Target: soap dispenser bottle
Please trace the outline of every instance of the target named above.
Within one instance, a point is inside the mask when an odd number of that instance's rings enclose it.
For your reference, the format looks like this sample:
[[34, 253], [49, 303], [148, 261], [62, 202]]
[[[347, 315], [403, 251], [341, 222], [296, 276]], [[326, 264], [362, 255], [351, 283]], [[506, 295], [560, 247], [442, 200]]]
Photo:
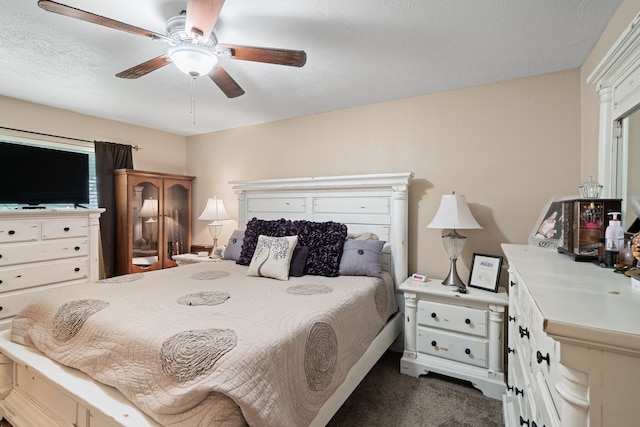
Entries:
[[612, 216], [605, 231], [605, 265], [608, 267], [614, 267], [618, 261], [618, 252], [624, 248], [624, 231], [621, 226], [619, 216], [621, 212], [611, 212], [607, 214]]

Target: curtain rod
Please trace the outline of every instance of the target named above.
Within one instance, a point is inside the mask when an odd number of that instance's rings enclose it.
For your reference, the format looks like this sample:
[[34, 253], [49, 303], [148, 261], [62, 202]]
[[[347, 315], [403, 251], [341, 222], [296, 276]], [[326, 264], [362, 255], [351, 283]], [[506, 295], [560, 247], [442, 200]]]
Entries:
[[[0, 126], [0, 130], [1, 129], [20, 132], [37, 135], [64, 139], [77, 141], [90, 143], [94, 143], [97, 141], [91, 141], [89, 140], [70, 137], [50, 134], [24, 130]], [[138, 151], [143, 149], [137, 145], [123, 144], [121, 145], [130, 145], [133, 150]]]

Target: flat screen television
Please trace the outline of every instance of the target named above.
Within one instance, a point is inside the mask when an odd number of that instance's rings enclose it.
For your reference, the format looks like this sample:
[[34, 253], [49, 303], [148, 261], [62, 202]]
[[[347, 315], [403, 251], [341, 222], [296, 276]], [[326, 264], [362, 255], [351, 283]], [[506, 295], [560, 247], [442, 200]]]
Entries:
[[0, 204], [14, 204], [32, 206], [51, 204], [71, 204], [77, 206], [89, 203], [89, 154], [11, 143], [0, 142]]

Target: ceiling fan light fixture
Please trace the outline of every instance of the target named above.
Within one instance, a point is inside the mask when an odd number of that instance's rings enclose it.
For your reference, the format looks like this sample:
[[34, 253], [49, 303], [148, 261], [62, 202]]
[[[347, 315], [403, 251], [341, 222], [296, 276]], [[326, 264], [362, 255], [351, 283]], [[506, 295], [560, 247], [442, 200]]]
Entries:
[[193, 44], [185, 44], [172, 47], [168, 50], [168, 55], [171, 60], [177, 67], [182, 72], [193, 77], [196, 77], [209, 74], [218, 63], [218, 58], [216, 54], [201, 46]]

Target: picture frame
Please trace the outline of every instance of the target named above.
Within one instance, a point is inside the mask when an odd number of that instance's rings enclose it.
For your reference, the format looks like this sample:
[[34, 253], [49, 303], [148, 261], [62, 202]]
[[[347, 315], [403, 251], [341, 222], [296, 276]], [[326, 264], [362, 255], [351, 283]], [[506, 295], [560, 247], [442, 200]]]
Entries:
[[563, 202], [573, 197], [557, 197], [549, 200], [540, 214], [530, 234], [528, 241], [529, 245], [555, 250], [562, 245], [564, 230]]
[[501, 256], [474, 253], [471, 266], [468, 286], [479, 289], [496, 293], [498, 292], [500, 275], [503, 261], [503, 257]]

